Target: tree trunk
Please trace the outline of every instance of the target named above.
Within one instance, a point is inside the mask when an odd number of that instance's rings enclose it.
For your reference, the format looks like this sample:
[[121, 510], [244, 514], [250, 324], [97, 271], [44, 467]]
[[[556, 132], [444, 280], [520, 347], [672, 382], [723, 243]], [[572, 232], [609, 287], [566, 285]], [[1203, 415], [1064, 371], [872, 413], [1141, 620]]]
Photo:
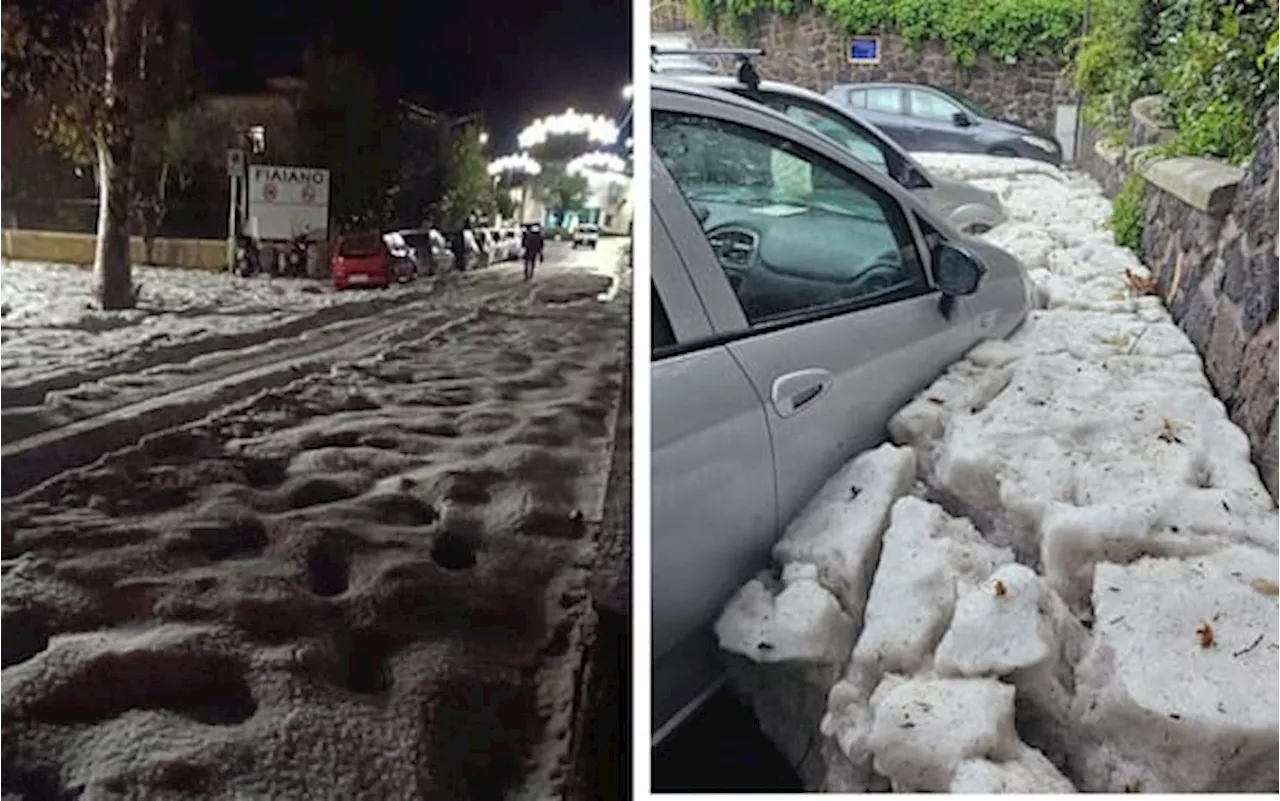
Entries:
[[132, 284], [129, 227], [129, 215], [132, 195], [131, 174], [133, 135], [129, 122], [123, 89], [127, 84], [128, 61], [125, 56], [130, 29], [130, 18], [137, 0], [106, 0], [106, 19], [104, 27], [104, 52], [105, 72], [103, 90], [105, 132], [98, 144], [99, 170], [101, 181], [95, 269], [96, 290], [101, 309], [110, 310], [133, 308], [136, 300]]
[[101, 177], [95, 270], [96, 292], [100, 307], [105, 310], [129, 309], [135, 306], [131, 269], [129, 223], [130, 194], [127, 171], [128, 158], [117, 143], [99, 143], [99, 168]]

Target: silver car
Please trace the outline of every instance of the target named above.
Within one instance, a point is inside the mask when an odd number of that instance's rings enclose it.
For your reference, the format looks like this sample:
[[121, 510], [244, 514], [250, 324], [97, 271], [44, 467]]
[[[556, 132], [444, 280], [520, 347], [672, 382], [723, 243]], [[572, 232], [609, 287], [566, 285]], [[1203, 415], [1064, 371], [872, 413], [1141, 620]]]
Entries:
[[752, 85], [737, 77], [717, 74], [697, 67], [694, 58], [699, 50], [658, 50], [652, 60], [655, 69], [664, 75], [710, 88], [718, 88], [766, 105], [835, 140], [863, 161], [917, 194], [935, 211], [963, 233], [984, 233], [1007, 218], [996, 194], [969, 183], [936, 176], [915, 160], [895, 141], [856, 111], [840, 105], [817, 93], [789, 84], [767, 81]]
[[980, 340], [1006, 336], [1021, 323], [1031, 306], [1031, 285], [1014, 256], [959, 233], [927, 203], [835, 142], [758, 103], [686, 81], [654, 75], [652, 93], [652, 555], [653, 735], [656, 743], [714, 690], [722, 674], [711, 625], [734, 590], [763, 566], [783, 528], [838, 467], [856, 454], [883, 441], [888, 418]]

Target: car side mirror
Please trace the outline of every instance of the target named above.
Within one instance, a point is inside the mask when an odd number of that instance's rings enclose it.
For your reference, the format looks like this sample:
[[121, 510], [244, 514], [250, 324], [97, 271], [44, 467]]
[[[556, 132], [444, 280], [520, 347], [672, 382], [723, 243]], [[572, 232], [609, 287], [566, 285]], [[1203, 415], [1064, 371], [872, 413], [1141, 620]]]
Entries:
[[953, 116], [953, 123], [958, 127], [968, 127], [973, 124], [968, 115], [963, 112], [956, 112]]
[[944, 241], [935, 246], [932, 252], [933, 269], [935, 284], [944, 296], [958, 297], [970, 295], [977, 291], [982, 278], [986, 272], [986, 267], [978, 258], [966, 249], [954, 243]]

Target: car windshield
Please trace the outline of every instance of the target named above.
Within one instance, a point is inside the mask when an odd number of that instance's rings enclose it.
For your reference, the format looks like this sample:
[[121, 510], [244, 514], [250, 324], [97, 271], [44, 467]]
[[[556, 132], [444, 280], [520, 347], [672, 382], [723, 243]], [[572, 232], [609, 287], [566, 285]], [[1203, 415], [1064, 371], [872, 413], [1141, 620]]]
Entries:
[[338, 250], [340, 256], [347, 257], [366, 257], [379, 255], [383, 250], [384, 244], [380, 236], [374, 233], [345, 236], [340, 240]]
[[938, 89], [945, 95], [962, 106], [967, 110], [980, 117], [989, 119], [993, 119], [994, 115], [984, 108], [968, 98], [961, 95], [945, 89]]
[[404, 242], [412, 247], [419, 248], [430, 245], [430, 239], [429, 235], [421, 233], [403, 235]]

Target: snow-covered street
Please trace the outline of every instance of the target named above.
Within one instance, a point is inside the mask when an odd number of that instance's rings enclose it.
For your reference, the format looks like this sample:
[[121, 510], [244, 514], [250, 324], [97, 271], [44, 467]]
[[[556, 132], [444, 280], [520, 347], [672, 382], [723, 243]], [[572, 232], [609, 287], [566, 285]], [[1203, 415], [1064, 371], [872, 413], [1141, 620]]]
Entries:
[[[86, 379], [75, 355], [47, 371], [62, 384], [31, 404], [18, 441], [6, 436], [6, 478], [12, 449], [30, 466], [65, 460], [70, 466], [3, 504], [4, 765], [29, 797], [264, 798], [542, 798], [569, 780], [577, 686], [590, 625], [589, 568], [602, 517], [630, 307], [629, 278], [610, 297], [621, 242], [609, 240], [588, 254], [554, 248], [532, 284], [522, 283], [518, 263], [381, 293], [314, 292], [181, 271], [144, 273], [166, 310], [120, 315], [118, 350], [97, 351], [122, 369]], [[52, 315], [24, 301], [21, 317], [48, 334], [59, 319], [81, 321], [67, 336], [89, 348], [96, 314], [80, 312], [81, 297]], [[335, 306], [343, 313], [242, 347], [218, 338]], [[16, 267], [5, 270], [6, 303], [45, 284], [57, 269]], [[191, 355], [139, 356], [158, 327], [191, 347]], [[4, 343], [6, 390], [10, 357], [31, 364], [18, 332]]]
[[[475, 282], [496, 286], [518, 272], [518, 263], [509, 262], [446, 282], [425, 280], [377, 291], [334, 291], [327, 281], [255, 278], [241, 279], [224, 272], [144, 267], [134, 269], [134, 282], [141, 287], [141, 301], [135, 311], [99, 312], [91, 307], [92, 270], [68, 265], [5, 262], [0, 268], [0, 359], [5, 401], [23, 405], [39, 401], [44, 392], [111, 375], [186, 361], [206, 353], [237, 350], [292, 336], [331, 323], [399, 306], [416, 299], [450, 300], [462, 289], [471, 298]], [[552, 243], [552, 264], [610, 275], [617, 260], [617, 240], [606, 240], [600, 252], [570, 251], [567, 245]]]
[[997, 191], [1012, 219], [984, 237], [1018, 256], [1031, 272], [1043, 304], [1009, 340], [980, 345], [892, 418], [888, 443], [848, 463], [790, 525], [773, 551], [778, 573], [747, 583], [728, 605], [715, 628], [735, 686], [751, 700], [763, 727], [813, 789], [945, 792], [1276, 792], [1278, 785], [1280, 634], [1277, 629], [1277, 511], [1251, 460], [1248, 442], [1214, 394], [1195, 349], [1147, 287], [1148, 272], [1103, 227], [1110, 205], [1090, 178], [1040, 163], [992, 157], [918, 154], [927, 168]]

